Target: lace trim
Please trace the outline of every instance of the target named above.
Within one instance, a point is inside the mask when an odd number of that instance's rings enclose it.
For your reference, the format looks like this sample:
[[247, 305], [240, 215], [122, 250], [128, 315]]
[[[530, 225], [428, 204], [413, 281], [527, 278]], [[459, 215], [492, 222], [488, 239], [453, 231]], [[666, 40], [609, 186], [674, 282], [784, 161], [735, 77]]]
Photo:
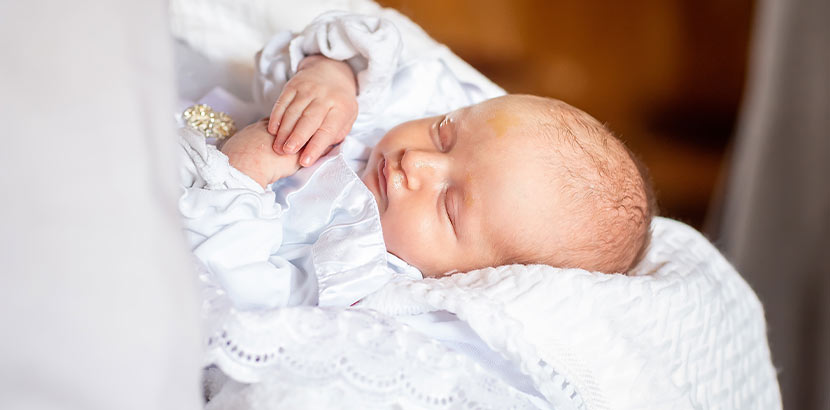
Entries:
[[210, 409], [234, 408], [240, 404], [228, 395], [245, 395], [246, 408], [268, 408], [289, 398], [305, 404], [326, 402], [328, 397], [343, 407], [339, 397], [347, 397], [349, 408], [374, 408], [397, 405], [407, 408], [534, 409], [545, 404], [506, 384], [466, 356], [453, 351], [386, 316], [375, 311], [334, 308], [294, 307], [257, 313], [229, 310], [221, 319], [223, 325], [212, 333], [207, 340], [208, 362], [217, 365], [232, 378], [253, 384], [222, 383], [219, 392], [209, 392], [212, 402]]

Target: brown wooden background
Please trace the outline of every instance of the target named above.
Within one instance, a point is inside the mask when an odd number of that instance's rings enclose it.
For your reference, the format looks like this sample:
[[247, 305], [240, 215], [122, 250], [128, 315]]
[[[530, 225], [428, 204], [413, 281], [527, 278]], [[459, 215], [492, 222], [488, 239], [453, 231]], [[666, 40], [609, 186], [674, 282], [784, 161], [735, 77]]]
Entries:
[[562, 99], [588, 112], [611, 127], [650, 167], [662, 213], [701, 228], [731, 138], [743, 87], [753, 0], [634, 0], [618, 1], [596, 0], [447, 0], [443, 1], [379, 0], [382, 5], [396, 8], [420, 25], [437, 40], [448, 45], [456, 53], [509, 92], [537, 94]]

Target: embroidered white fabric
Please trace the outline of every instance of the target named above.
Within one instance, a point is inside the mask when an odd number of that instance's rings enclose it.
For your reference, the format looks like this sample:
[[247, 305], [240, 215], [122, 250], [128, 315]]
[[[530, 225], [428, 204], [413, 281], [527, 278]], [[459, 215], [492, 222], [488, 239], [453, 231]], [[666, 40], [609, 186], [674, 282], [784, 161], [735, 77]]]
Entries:
[[[233, 307], [233, 303], [212, 272], [197, 264], [202, 291], [204, 328], [207, 334], [205, 364], [214, 365], [206, 374], [207, 409], [308, 409], [312, 408], [497, 409], [529, 409], [550, 408], [543, 400], [520, 391], [483, 368], [471, 358], [455, 351], [384, 314], [364, 309], [301, 306], [259, 311], [241, 311]], [[557, 407], [558, 410], [566, 410], [572, 407]]]
[[242, 383], [224, 377], [215, 368], [208, 372], [208, 409], [282, 409], [337, 408], [526, 409], [547, 408], [543, 403], [509, 386], [464, 355], [455, 352], [385, 315], [373, 311], [336, 308], [292, 307], [260, 313], [226, 310], [223, 328], [214, 330], [208, 342], [211, 359], [234, 376], [254, 383]]

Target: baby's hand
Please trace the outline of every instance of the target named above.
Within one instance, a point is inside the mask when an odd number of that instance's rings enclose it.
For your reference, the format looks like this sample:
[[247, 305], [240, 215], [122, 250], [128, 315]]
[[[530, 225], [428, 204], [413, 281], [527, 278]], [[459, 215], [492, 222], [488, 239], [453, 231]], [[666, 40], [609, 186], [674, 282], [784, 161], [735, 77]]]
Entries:
[[273, 150], [279, 154], [295, 154], [303, 148], [299, 163], [303, 166], [310, 166], [331, 146], [342, 141], [351, 129], [358, 112], [356, 80], [350, 67], [344, 62], [333, 60], [319, 55], [307, 57], [301, 61], [297, 74], [288, 81], [273, 108], [268, 126], [268, 132], [276, 136], [273, 142]]
[[290, 154], [280, 155], [275, 153], [271, 148], [274, 138], [266, 129], [268, 119], [265, 118], [244, 128], [225, 141], [220, 150], [228, 156], [230, 164], [235, 168], [247, 175], [264, 187], [284, 177], [292, 175], [299, 169], [298, 154]]

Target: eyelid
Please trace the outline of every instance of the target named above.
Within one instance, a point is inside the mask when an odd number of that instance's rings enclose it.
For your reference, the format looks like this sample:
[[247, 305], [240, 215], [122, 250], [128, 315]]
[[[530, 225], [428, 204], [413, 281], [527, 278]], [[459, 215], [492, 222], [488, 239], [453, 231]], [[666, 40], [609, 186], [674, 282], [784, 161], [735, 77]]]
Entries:
[[431, 131], [433, 142], [437, 149], [441, 152], [443, 152], [443, 146], [440, 135], [440, 128], [446, 117], [442, 117], [432, 124]]
[[[440, 151], [444, 153], [448, 152], [452, 149], [455, 144], [454, 132], [449, 127], [451, 126], [452, 122], [449, 116], [445, 116], [436, 124], [436, 145]], [[442, 135], [448, 135], [446, 142]]]
[[453, 229], [454, 234], [458, 235], [457, 234], [455, 222], [452, 216], [450, 209], [449, 203], [450, 197], [448, 188], [445, 188], [442, 195], [443, 205], [444, 210], [447, 217]]

